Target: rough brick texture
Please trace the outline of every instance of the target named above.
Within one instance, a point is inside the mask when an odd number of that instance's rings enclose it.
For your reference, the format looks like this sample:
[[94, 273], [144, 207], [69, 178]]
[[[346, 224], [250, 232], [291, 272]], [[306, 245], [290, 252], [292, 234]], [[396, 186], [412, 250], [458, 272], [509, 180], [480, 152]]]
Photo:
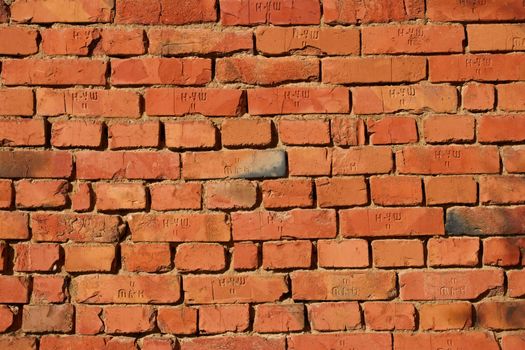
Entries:
[[0, 350], [525, 350], [525, 18], [524, 0], [0, 0]]

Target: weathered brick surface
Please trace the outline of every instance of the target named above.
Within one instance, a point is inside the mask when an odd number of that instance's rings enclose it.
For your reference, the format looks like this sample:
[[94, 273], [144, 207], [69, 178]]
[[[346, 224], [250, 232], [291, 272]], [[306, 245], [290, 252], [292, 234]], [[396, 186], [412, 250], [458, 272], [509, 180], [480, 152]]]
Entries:
[[525, 346], [525, 60], [525, 4], [521, 0], [0, 0], [0, 343], [0, 350], [369, 350], [523, 350]]

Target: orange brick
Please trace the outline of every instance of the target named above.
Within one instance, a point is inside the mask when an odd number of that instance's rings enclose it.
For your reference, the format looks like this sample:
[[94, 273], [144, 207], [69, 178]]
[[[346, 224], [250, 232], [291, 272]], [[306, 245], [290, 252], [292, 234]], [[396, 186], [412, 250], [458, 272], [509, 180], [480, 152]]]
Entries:
[[104, 316], [105, 332], [108, 334], [118, 334], [141, 333], [145, 333], [153, 330], [155, 326], [155, 311], [151, 306], [141, 305], [135, 305], [131, 306], [108, 306], [104, 308]]
[[422, 183], [420, 177], [400, 176], [388, 176], [384, 177], [374, 176], [370, 178], [371, 198], [376, 205], [386, 206], [399, 205], [416, 205], [421, 204], [423, 200], [422, 187]]
[[525, 346], [525, 338], [523, 335], [519, 334], [505, 334], [502, 338], [502, 349], [505, 350], [519, 350]]
[[479, 182], [480, 186], [479, 193], [480, 202], [484, 204], [519, 204], [525, 202], [525, 180], [523, 177], [513, 176], [481, 176]]
[[232, 256], [232, 265], [235, 270], [253, 270], [257, 268], [259, 264], [258, 259], [258, 245], [254, 243], [248, 242], [240, 242], [234, 244]]
[[82, 183], [76, 182], [78, 183], [73, 184], [73, 189], [70, 195], [71, 204], [72, 210], [79, 212], [88, 211], [92, 206], [92, 202], [91, 198], [92, 196], [92, 192], [90, 184], [86, 183]]
[[13, 186], [11, 181], [9, 180], [0, 180], [0, 208], [5, 209], [6, 209], [10, 208], [13, 201], [14, 195]]
[[262, 183], [263, 204], [265, 208], [290, 208], [311, 207], [313, 203], [313, 188], [311, 180], [295, 179], [287, 179], [285, 180], [267, 180]]
[[0, 211], [0, 239], [11, 239], [20, 240], [29, 239], [29, 230], [28, 225], [29, 221], [29, 217], [27, 213], [18, 212], [14, 212]]
[[425, 177], [425, 191], [427, 204], [432, 205], [455, 204], [472, 204], [477, 202], [477, 183], [472, 177], [464, 176], [449, 176], [445, 177]]
[[64, 246], [65, 252], [65, 270], [69, 272], [111, 272], [115, 266], [116, 258], [115, 245], [78, 245], [68, 245]]
[[525, 294], [525, 275], [524, 271], [520, 270], [507, 271], [508, 289], [508, 296], [515, 298], [522, 298]]
[[286, 82], [307, 81], [317, 81], [319, 78], [319, 61], [317, 58], [287, 57], [266, 58], [261, 56], [245, 56], [241, 57], [236, 57], [220, 58], [216, 60], [215, 79], [221, 83], [242, 83], [254, 85], [273, 85]]
[[14, 271], [21, 272], [46, 272], [57, 271], [60, 258], [59, 245], [55, 244], [39, 244], [32, 243], [28, 244], [20, 244], [14, 245], [15, 256]]
[[415, 19], [423, 18], [425, 13], [425, 5], [423, 0], [415, 0], [408, 3], [401, 3], [395, 0], [386, 0], [381, 3], [376, 4], [361, 2], [357, 2], [353, 0], [327, 0], [323, 2], [324, 18], [325, 23], [336, 24], [378, 23], [385, 22], [400, 22]]
[[317, 176], [330, 175], [331, 171], [332, 154], [332, 150], [327, 148], [287, 148], [289, 172], [290, 176]]
[[505, 169], [510, 173], [525, 173], [525, 147], [521, 146], [515, 146], [513, 147], [504, 147], [502, 152], [503, 164]]
[[259, 118], [257, 119], [230, 119], [224, 120], [221, 126], [222, 140], [223, 145], [230, 148], [249, 147], [256, 147], [267, 146], [271, 144], [273, 140], [272, 133], [272, 121]]
[[365, 124], [362, 119], [341, 117], [337, 117], [331, 120], [331, 131], [332, 139], [334, 144], [340, 146], [348, 146], [365, 145]]
[[199, 331], [205, 334], [213, 334], [231, 332], [243, 332], [248, 329], [250, 322], [250, 305], [205, 305], [199, 307]]
[[100, 23], [110, 22], [112, 18], [112, 14], [113, 2], [106, 0], [75, 0], [71, 1], [59, 0], [51, 0], [44, 3], [36, 0], [24, 0], [19, 1], [10, 8], [11, 12], [11, 18], [14, 22], [29, 23], [52, 23], [56, 22], [75, 23], [91, 23], [102, 22]]
[[463, 108], [472, 111], [483, 111], [490, 110], [494, 108], [495, 100], [495, 93], [494, 86], [490, 84], [469, 83], [463, 86], [462, 91]]
[[393, 160], [391, 148], [378, 146], [379, 147], [362, 147], [346, 149], [334, 149], [332, 160], [332, 171], [333, 175], [351, 175], [366, 174], [389, 173], [393, 167]]
[[57, 305], [28, 305], [24, 306], [24, 312], [22, 316], [22, 331], [29, 333], [42, 333], [46, 332], [61, 333], [70, 333], [73, 329], [74, 306], [70, 304], [59, 304]]
[[422, 330], [435, 330], [439, 331], [444, 330], [450, 330], [454, 329], [461, 330], [470, 328], [472, 325], [472, 304], [465, 302], [459, 302], [461, 303], [424, 304], [420, 306], [419, 310], [420, 326]]
[[101, 37], [101, 29], [76, 27], [74, 28], [49, 28], [41, 31], [42, 41], [42, 50], [47, 55], [71, 55], [86, 56], [92, 53], [94, 45]]
[[16, 204], [17, 208], [58, 208], [66, 206], [66, 196], [68, 189], [68, 184], [66, 180], [42, 181], [37, 181], [21, 180], [15, 184], [16, 194]]
[[267, 242], [263, 243], [263, 258], [262, 265], [264, 269], [274, 270], [275, 269], [300, 268], [309, 268], [312, 263], [312, 245], [310, 241], [285, 241], [283, 242]]
[[340, 207], [349, 206], [364, 205], [368, 203], [368, 197], [367, 186], [364, 177], [337, 177], [335, 178], [324, 178], [316, 179], [316, 186], [317, 202], [320, 207]]
[[32, 116], [34, 112], [34, 101], [33, 92], [31, 89], [19, 88], [13, 89], [15, 88], [8, 89], [2, 88], [4, 89], [0, 89], [0, 115], [5, 116]]
[[0, 290], [0, 301], [3, 303], [12, 303], [25, 304], [29, 303], [29, 278], [21, 276], [8, 276], [2, 275], [0, 278], [0, 286], [2, 287]]
[[201, 197], [202, 187], [200, 183], [162, 183], [151, 184], [149, 188], [151, 199], [151, 208], [158, 211], [187, 209], [201, 209]]
[[216, 1], [212, 0], [181, 0], [176, 4], [168, 0], [118, 0], [116, 6], [116, 11], [115, 22], [125, 24], [185, 24], [217, 21]]
[[104, 328], [104, 324], [102, 320], [102, 315], [103, 311], [102, 307], [94, 306], [76, 305], [75, 310], [75, 331], [77, 334], [90, 335], [94, 335], [102, 332]]
[[66, 281], [65, 276], [41, 275], [37, 276], [33, 276], [32, 297], [33, 303], [41, 304], [42, 303], [63, 303], [66, 298], [65, 289], [66, 291]]
[[103, 28], [101, 42], [94, 48], [94, 54], [105, 54], [110, 56], [115, 55], [140, 55], [145, 53], [144, 32], [142, 29], [129, 28], [121, 29], [108, 28]]
[[175, 265], [179, 271], [187, 272], [204, 271], [220, 271], [226, 268], [226, 260], [224, 248], [220, 245], [216, 244], [196, 243], [185, 243], [178, 246], [175, 258]]
[[258, 27], [255, 32], [257, 50], [265, 54], [274, 55], [289, 53], [309, 55], [320, 55], [324, 54], [329, 55], [352, 55], [359, 54], [360, 50], [360, 44], [359, 31], [355, 28], [339, 28], [323, 27], [319, 28], [266, 26], [262, 27]]
[[159, 143], [160, 130], [160, 126], [159, 122], [151, 122], [111, 123], [108, 127], [108, 139], [110, 149], [117, 149], [158, 147]]
[[325, 240], [319, 240], [317, 246], [318, 263], [320, 267], [327, 268], [346, 268], [369, 267], [368, 244], [365, 240], [356, 239], [354, 240], [345, 240], [341, 241]]
[[325, 302], [323, 303], [311, 303], [307, 304], [308, 313], [308, 317], [310, 321], [311, 328], [317, 331], [343, 331], [361, 328], [361, 312], [358, 303], [354, 302]]
[[206, 207], [210, 209], [250, 209], [255, 205], [257, 198], [257, 186], [253, 182], [242, 180], [235, 180], [237, 181], [219, 182], [209, 182], [204, 184], [204, 197], [203, 199]]
[[[525, 230], [521, 216], [525, 212], [525, 207], [521, 206], [513, 207], [454, 207], [447, 210], [446, 228], [446, 232], [451, 235], [501, 235], [522, 234]], [[500, 224], [505, 221], [505, 225]]]
[[79, 120], [65, 120], [61, 121], [57, 121], [52, 124], [51, 135], [51, 144], [58, 148], [72, 148], [76, 147], [89, 148], [96, 148], [100, 146], [102, 141], [102, 136], [103, 124], [99, 122]]
[[192, 149], [213, 148], [217, 142], [217, 131], [213, 123], [208, 120], [184, 120], [182, 121], [172, 121], [164, 123], [166, 146], [173, 148]]
[[157, 313], [157, 323], [159, 328], [162, 333], [170, 333], [178, 335], [189, 335], [197, 333], [197, 309], [183, 306], [175, 307], [167, 307], [159, 307]]
[[497, 51], [524, 51], [525, 47], [522, 38], [525, 32], [525, 27], [521, 24], [471, 24], [467, 26], [467, 33], [469, 41], [469, 48], [470, 52]]
[[483, 262], [485, 265], [498, 266], [510, 266], [519, 265], [522, 260], [520, 251], [525, 244], [525, 241], [515, 238], [491, 237], [483, 240]]
[[45, 125], [44, 120], [38, 119], [5, 119], [0, 121], [0, 143], [4, 146], [16, 147], [17, 146], [45, 146]]
[[489, 0], [481, 2], [470, 1], [460, 2], [452, 0], [429, 0], [427, 4], [427, 16], [433, 21], [491, 21], [516, 20], [525, 19], [525, 10], [522, 5], [522, 1], [518, 0]]
[[507, 116], [499, 115], [493, 116], [483, 116], [478, 119], [478, 141], [482, 143], [514, 142], [518, 142], [525, 141], [525, 116], [517, 115], [509, 115]]
[[470, 237], [453, 237], [449, 238], [431, 238], [427, 244], [429, 266], [437, 266], [441, 267], [446, 266], [476, 266], [478, 263], [478, 255], [480, 251], [480, 242], [478, 238]]
[[414, 143], [418, 141], [418, 132], [415, 118], [396, 116], [394, 117], [386, 117], [379, 119], [373, 119], [369, 118], [367, 122], [368, 132], [370, 139], [370, 143], [375, 145], [398, 144]]
[[387, 267], [420, 267], [425, 265], [424, 250], [423, 242], [419, 240], [374, 240], [372, 243], [372, 251], [374, 266], [382, 268]]
[[234, 0], [220, 0], [221, 18], [222, 25], [240, 25], [267, 24], [281, 25], [298, 24], [319, 24], [321, 15], [320, 3], [316, 0], [304, 0], [300, 3], [296, 3], [292, 0], [282, 0], [279, 4], [269, 3], [261, 3], [254, 0], [249, 0], [241, 2]]
[[37, 41], [37, 31], [31, 28], [17, 27], [3, 27], [0, 31], [0, 54], [5, 55], [30, 55], [38, 52]]
[[328, 122], [323, 120], [303, 120], [283, 119], [278, 122], [279, 134], [281, 142], [286, 145], [326, 145], [330, 143], [330, 131]]
[[396, 345], [396, 350], [407, 350], [419, 348], [443, 347], [450, 346], [447, 344], [452, 344], [464, 348], [495, 350], [497, 350], [499, 346], [497, 341], [491, 333], [479, 332], [469, 332], [427, 333], [405, 334], [396, 334], [394, 337], [394, 341]]
[[96, 203], [97, 209], [101, 211], [124, 210], [130, 210], [145, 209], [146, 205], [146, 194], [144, 186], [139, 183], [97, 183], [94, 188], [96, 199]]
[[426, 61], [425, 57], [407, 56], [405, 57], [369, 57], [335, 58], [326, 58], [322, 60], [322, 81], [325, 83], [342, 84], [353, 83], [383, 83], [406, 82], [416, 82], [426, 78]]
[[477, 317], [480, 326], [487, 329], [496, 330], [507, 330], [522, 329], [525, 323], [522, 316], [525, 308], [525, 303], [522, 301], [485, 301], [477, 305]]
[[255, 311], [254, 324], [254, 331], [261, 333], [270, 333], [289, 332], [302, 331], [305, 325], [304, 308], [304, 304], [264, 304], [257, 306]]
[[364, 306], [365, 323], [370, 329], [378, 331], [407, 330], [416, 330], [415, 322], [416, 312], [415, 308], [412, 304], [406, 303], [378, 302], [366, 302]]
[[[162, 272], [170, 270], [172, 266], [172, 256], [169, 244], [165, 243], [150, 243], [152, 244], [144, 243], [126, 243], [120, 245], [122, 258], [122, 265], [124, 270], [131, 272]], [[155, 256], [155, 259], [150, 258]]]
[[433, 115], [426, 117], [423, 121], [423, 131], [426, 143], [452, 143], [473, 141], [475, 137], [475, 119], [473, 116], [463, 115]]

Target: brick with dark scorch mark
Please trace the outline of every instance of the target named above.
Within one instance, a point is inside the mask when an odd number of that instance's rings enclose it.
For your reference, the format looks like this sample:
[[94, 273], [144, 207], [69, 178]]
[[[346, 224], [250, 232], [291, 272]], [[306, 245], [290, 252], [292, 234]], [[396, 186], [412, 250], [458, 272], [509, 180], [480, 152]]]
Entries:
[[455, 207], [447, 210], [445, 230], [447, 234], [452, 235], [502, 235], [525, 234], [525, 206], [519, 206], [510, 208], [506, 207]]

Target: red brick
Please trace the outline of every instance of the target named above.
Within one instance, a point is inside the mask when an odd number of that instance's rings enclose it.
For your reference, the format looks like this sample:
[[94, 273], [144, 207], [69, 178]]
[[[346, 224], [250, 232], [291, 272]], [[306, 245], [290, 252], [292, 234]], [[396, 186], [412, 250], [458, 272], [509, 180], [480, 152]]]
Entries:
[[361, 119], [353, 118], [337, 117], [331, 120], [331, 132], [333, 143], [338, 146], [350, 146], [365, 145], [365, 122]]
[[490, 296], [503, 293], [503, 272], [499, 270], [452, 270], [448, 271], [438, 270], [429, 271], [423, 270], [406, 271], [399, 274], [400, 296], [401, 300], [474, 300], [488, 292]]
[[475, 137], [475, 119], [473, 116], [465, 115], [432, 115], [423, 119], [423, 131], [426, 143], [452, 143], [473, 141]]
[[334, 238], [336, 235], [336, 219], [334, 210], [324, 209], [297, 209], [285, 212], [262, 211], [252, 212], [237, 212], [231, 214], [233, 239], [236, 241], [243, 240], [277, 240], [285, 238], [299, 238], [303, 239], [326, 238]]
[[502, 338], [502, 342], [501, 342], [503, 350], [518, 350], [522, 349], [525, 345], [525, 337], [521, 334], [517, 333], [519, 334], [504, 334]]
[[109, 0], [50, 0], [43, 2], [36, 0], [21, 0], [11, 5], [11, 18], [14, 22], [29, 23], [51, 23], [55, 22], [76, 23], [85, 23], [110, 22], [112, 18], [113, 1]]
[[419, 147], [406, 147], [396, 152], [396, 162], [398, 171], [402, 174], [424, 174], [428, 175], [441, 174], [468, 174], [491, 173], [498, 173], [500, 169], [498, 148], [489, 146], [484, 147], [476, 146], [433, 146]]
[[390, 176], [384, 177], [374, 176], [370, 178], [371, 198], [376, 205], [386, 206], [397, 205], [416, 205], [421, 204], [423, 199], [421, 179], [419, 177], [401, 176]]
[[525, 173], [525, 147], [516, 146], [514, 147], [504, 147], [502, 150], [502, 155], [504, 168], [510, 173]]
[[235, 303], [253, 303], [274, 302], [279, 300], [288, 290], [285, 275], [260, 273], [240, 274], [185, 276], [183, 282], [186, 303], [191, 304], [212, 304]]
[[427, 4], [427, 16], [433, 21], [486, 21], [519, 20], [525, 19], [525, 10], [521, 0], [489, 0], [480, 2], [476, 1], [466, 1], [460, 2], [453, 0], [429, 0]]
[[5, 23], [9, 21], [9, 16], [10, 16], [9, 12], [8, 8], [9, 9], [8, 5], [5, 3], [1, 5], [0, 6], [0, 23]]
[[39, 181], [33, 182], [26, 180], [22, 180], [16, 183], [16, 206], [19, 208], [59, 208], [66, 205], [66, 196], [68, 189], [68, 182], [63, 180], [47, 181]]
[[22, 331], [29, 333], [41, 333], [45, 332], [64, 333], [68, 333], [73, 330], [74, 306], [69, 304], [63, 304], [61, 305], [27, 305], [23, 307], [22, 324]]
[[183, 177], [186, 179], [209, 179], [232, 178], [274, 178], [286, 176], [286, 159], [284, 151], [280, 150], [220, 150], [222, 151], [202, 152], [186, 152], [182, 155], [183, 171]]
[[359, 31], [355, 28], [337, 28], [323, 27], [319, 28], [266, 26], [264, 27], [258, 27], [255, 32], [256, 40], [256, 46], [258, 51], [269, 55], [277, 55], [289, 53], [309, 55], [355, 55], [360, 53], [360, 44]]
[[173, 148], [192, 149], [213, 148], [217, 142], [217, 131], [213, 123], [208, 120], [183, 120], [164, 123], [166, 146]]
[[393, 159], [391, 147], [381, 146], [377, 147], [359, 147], [347, 149], [334, 149], [332, 161], [332, 171], [333, 175], [349, 175], [368, 174], [389, 173], [393, 167]]
[[94, 306], [76, 305], [75, 316], [75, 330], [76, 334], [89, 335], [94, 335], [102, 332], [104, 328], [104, 324], [102, 320], [102, 313], [103, 309], [100, 307]]
[[165, 84], [188, 85], [202, 85], [208, 83], [211, 79], [211, 60], [200, 58], [132, 58], [130, 59], [115, 59], [111, 61], [111, 83], [114, 85], [144, 85]]
[[479, 195], [481, 203], [486, 204], [519, 204], [525, 202], [525, 179], [517, 176], [484, 176], [480, 178], [480, 191]]
[[469, 41], [469, 51], [472, 52], [495, 51], [521, 51], [525, 50], [524, 40], [522, 40], [525, 29], [522, 24], [471, 24], [467, 26], [467, 33]]
[[139, 305], [135, 306], [109, 306], [104, 308], [104, 314], [105, 332], [109, 334], [145, 333], [153, 330], [155, 326], [155, 316], [154, 309], [150, 306]]
[[357, 302], [325, 302], [323, 303], [313, 303], [307, 304], [308, 314], [312, 329], [318, 331], [343, 331], [361, 328], [361, 314], [359, 306]]
[[49, 28], [41, 31], [42, 41], [42, 50], [47, 55], [73, 55], [86, 56], [91, 54], [94, 46], [101, 37], [101, 29], [90, 28], [74, 27], [72, 28]]
[[426, 78], [426, 57], [407, 56], [405, 57], [364, 57], [326, 58], [322, 60], [322, 81], [325, 83], [343, 84], [350, 83], [383, 83], [406, 82], [416, 82]]
[[289, 175], [294, 176], [317, 176], [330, 175], [331, 171], [332, 154], [332, 150], [328, 148], [288, 148], [287, 151], [288, 157]]
[[279, 136], [282, 143], [286, 145], [326, 145], [330, 143], [330, 136], [329, 123], [325, 120], [314, 119], [310, 120], [283, 119], [278, 122], [279, 132]]
[[525, 116], [517, 115], [511, 115], [507, 116], [483, 116], [478, 119], [478, 141], [482, 143], [515, 142], [520, 142], [525, 141]]
[[243, 336], [233, 336], [229, 335], [226, 336], [189, 339], [181, 343], [181, 350], [201, 350], [214, 349], [243, 350], [247, 349], [270, 350], [285, 350], [285, 337], [279, 337], [265, 338], [257, 335]]
[[150, 337], [146, 338], [143, 338], [142, 343], [141, 350], [174, 350], [178, 344], [174, 338], [161, 338]]
[[256, 204], [257, 196], [257, 185], [252, 182], [244, 180], [235, 180], [237, 181], [213, 182], [204, 183], [204, 197], [203, 199], [206, 207], [210, 209], [250, 209]]
[[290, 208], [311, 207], [313, 203], [313, 188], [311, 180], [295, 179], [288, 179], [284, 180], [267, 180], [262, 183], [263, 201], [264, 208]]
[[255, 0], [240, 1], [234, 0], [220, 0], [221, 18], [222, 25], [242, 25], [265, 24], [283, 25], [296, 24], [319, 24], [321, 15], [320, 3], [316, 0], [304, 0], [299, 3], [297, 3], [292, 0], [283, 0], [279, 2], [269, 1], [271, 2], [262, 3]]
[[108, 126], [108, 134], [109, 148], [112, 149], [140, 148], [153, 148], [158, 147], [159, 143], [160, 129], [160, 124], [156, 121], [149, 122], [113, 123]]
[[[145, 243], [126, 243], [120, 245], [122, 258], [121, 260], [123, 269], [130, 272], [164, 272], [172, 269], [172, 258], [169, 244], [165, 243], [153, 243], [149, 244]], [[155, 259], [150, 258], [155, 256]]]
[[34, 112], [34, 108], [33, 93], [31, 89], [19, 88], [14, 89], [14, 88], [9, 89], [0, 89], [0, 115], [5, 116], [32, 116]]
[[178, 154], [169, 152], [108, 152], [82, 151], [76, 153], [76, 164], [77, 178], [89, 180], [101, 179], [178, 179], [180, 162]]
[[266, 58], [261, 56], [254, 56], [246, 57], [235, 57], [221, 58], [216, 60], [215, 79], [221, 83], [242, 83], [254, 85], [273, 85], [286, 82], [307, 81], [317, 81], [319, 78], [319, 60], [315, 58], [289, 57]]
[[424, 304], [420, 306], [419, 310], [420, 326], [422, 330], [449, 330], [456, 329], [461, 330], [469, 328], [472, 326], [472, 306], [469, 302], [459, 303], [435, 304]]
[[514, 266], [521, 263], [521, 246], [525, 244], [525, 240], [521, 245], [519, 239], [498, 237], [491, 237], [483, 240], [483, 264], [497, 266]]
[[380, 3], [371, 3], [352, 0], [327, 0], [323, 2], [324, 18], [325, 23], [334, 24], [380, 23], [393, 21], [400, 22], [415, 19], [419, 19], [424, 17], [425, 9], [424, 1], [420, 0], [414, 0], [407, 3], [394, 0], [387, 0]]
[[159, 307], [157, 313], [157, 324], [161, 332], [179, 335], [189, 335], [197, 333], [197, 309], [183, 306], [178, 307]]
[[105, 54], [110, 56], [125, 55], [140, 55], [146, 52], [144, 40], [144, 32], [142, 29], [128, 28], [119, 29], [107, 28], [103, 28], [102, 33], [101, 42], [94, 48], [94, 54]]
[[183, 213], [179, 214], [138, 214], [132, 215], [128, 221], [133, 241], [138, 242], [142, 241], [165, 242], [196, 242], [200, 241], [205, 242], [209, 241], [214, 242], [225, 242], [230, 240], [230, 227], [225, 214], [219, 213], [206, 213], [200, 214]]
[[101, 145], [103, 125], [102, 122], [78, 120], [64, 120], [62, 121], [57, 121], [52, 124], [51, 135], [51, 143], [54, 147], [61, 148], [72, 148], [76, 147], [89, 148], [97, 148]]
[[453, 235], [504, 235], [521, 234], [525, 233], [525, 222], [522, 217], [525, 213], [525, 206], [520, 206], [511, 208], [503, 207], [458, 207], [447, 209], [447, 216], [446, 233]]
[[281, 87], [277, 88], [258, 88], [248, 90], [248, 110], [250, 114], [255, 115], [299, 114], [341, 113], [348, 113], [350, 110], [350, 99], [348, 89], [340, 87], [330, 88], [320, 88], [298, 87], [294, 88], [286, 87]]
[[258, 245], [254, 243], [248, 242], [240, 242], [234, 244], [232, 255], [232, 265], [235, 270], [252, 270], [257, 269], [259, 264], [258, 259]]
[[21, 276], [7, 276], [3, 275], [5, 276], [0, 276], [0, 303], [19, 304], [27, 304], [29, 301], [29, 278]]
[[388, 267], [420, 267], [425, 265], [424, 249], [423, 242], [419, 240], [375, 240], [371, 242], [372, 247], [373, 261], [375, 267], [383, 268]]
[[485, 301], [477, 304], [477, 316], [479, 325], [484, 328], [494, 330], [506, 330], [521, 329], [525, 328], [525, 319], [524, 315], [525, 307], [525, 302], [521, 301], [511, 302]]
[[490, 110], [494, 108], [495, 100], [495, 92], [494, 85], [488, 84], [481, 84], [472, 82], [464, 85], [462, 89], [463, 108], [472, 111], [483, 111]]
[[373, 119], [369, 118], [367, 122], [368, 132], [370, 139], [370, 143], [375, 145], [398, 144], [414, 143], [418, 141], [418, 132], [415, 118], [396, 116], [394, 117], [384, 117], [380, 119]]
[[263, 268], [269, 270], [295, 268], [307, 268], [311, 267], [312, 261], [312, 243], [309, 241], [304, 241], [299, 241], [264, 242], [263, 245], [262, 256], [263, 256], [262, 265]]
[[389, 299], [396, 295], [395, 278], [395, 274], [390, 271], [380, 271], [367, 271], [351, 272], [343, 271], [339, 272], [317, 271], [295, 271], [291, 273], [292, 297], [295, 300], [366, 300]]
[[507, 271], [508, 289], [508, 294], [510, 297], [519, 298], [523, 297], [525, 294], [525, 271], [521, 270], [515, 270], [511, 271]]
[[364, 304], [364, 314], [367, 327], [373, 330], [380, 331], [407, 330], [415, 330], [416, 326], [415, 322], [416, 312], [414, 305], [408, 303], [378, 302], [368, 302]]
[[250, 323], [250, 305], [207, 305], [199, 307], [199, 331], [204, 334], [213, 334], [231, 332], [242, 332], [247, 331]]
[[28, 150], [26, 151], [1, 151], [0, 154], [0, 169], [0, 177], [9, 178], [66, 178], [71, 175], [72, 167], [72, 158], [70, 153], [58, 151], [46, 151]]
[[96, 304], [110, 304], [115, 303], [136, 304], [155, 304], [176, 303], [180, 297], [180, 276], [172, 275], [102, 275], [88, 275], [76, 277], [72, 280], [70, 290], [72, 294], [72, 300], [77, 303]]
[[39, 115], [50, 116], [55, 116], [65, 114], [83, 117], [115, 117], [140, 118], [139, 96], [136, 92], [123, 90], [75, 89], [58, 90], [48, 89], [37, 89], [37, 109]]
[[126, 210], [131, 210], [146, 209], [146, 192], [143, 184], [137, 183], [97, 183], [94, 188], [96, 199], [96, 205], [98, 210], [103, 211]]
[[514, 84], [505, 84], [497, 86], [498, 98], [498, 105], [499, 109], [506, 111], [525, 111], [525, 103], [521, 102], [521, 98], [525, 93], [525, 84], [521, 83], [516, 83]]
[[465, 39], [464, 28], [460, 25], [430, 25], [387, 25], [364, 27], [362, 31], [363, 54], [392, 54], [409, 53], [413, 54], [428, 53], [458, 53], [463, 52], [463, 42]]
[[77, 182], [72, 185], [73, 189], [72, 188], [72, 193], [70, 193], [71, 206], [72, 210], [79, 212], [87, 211], [91, 208], [92, 204], [91, 199], [91, 188], [90, 184]]
[[157, 28], [148, 30], [149, 48], [149, 53], [156, 55], [208, 54], [221, 54], [232, 53], [240, 51], [251, 51], [253, 47], [252, 34], [250, 31], [231, 31], [223, 32], [210, 29], [190, 29]]
[[70, 241], [79, 242], [115, 242], [119, 240], [123, 230], [119, 217], [99, 214], [79, 214], [38, 212], [31, 215], [31, 223], [33, 239], [37, 241], [64, 242]]
[[4, 333], [13, 325], [14, 319], [14, 315], [12, 311], [9, 307], [5, 305], [1, 305], [0, 308], [0, 332]]
[[0, 211], [0, 239], [6, 239], [23, 240], [29, 238], [29, 231], [28, 224], [29, 218], [28, 214], [20, 212], [14, 212]]
[[45, 146], [45, 125], [44, 120], [40, 119], [0, 119], [0, 144], [7, 147], [26, 146]]
[[130, 338], [124, 338], [116, 337], [110, 338], [104, 337], [82, 336], [73, 336], [75, 335], [67, 336], [45, 335], [41, 337], [40, 346], [40, 350], [64, 350], [75, 349], [85, 347], [89, 347], [95, 349], [120, 350], [136, 350], [135, 340]]
[[175, 265], [179, 271], [184, 272], [216, 271], [224, 270], [226, 266], [226, 257], [224, 247], [218, 244], [200, 243], [185, 243], [178, 246], [175, 256]]
[[257, 332], [262, 333], [272, 333], [287, 332], [302, 331], [305, 325], [304, 308], [304, 304], [263, 304], [256, 307], [253, 329]]
[[2, 63], [2, 79], [5, 85], [106, 85], [106, 75], [107, 62], [101, 60], [81, 59], [76, 60], [70, 59], [28, 59], [24, 60], [4, 60]]
[[428, 205], [459, 204], [473, 204], [477, 202], [477, 183], [472, 177], [466, 176], [449, 176], [445, 177], [425, 177], [425, 192], [426, 200]]
[[391, 113], [401, 111], [409, 111], [416, 112], [431, 111], [440, 113], [451, 112], [455, 112], [458, 105], [458, 100], [457, 91], [455, 87], [444, 85], [411, 85], [407, 86], [386, 86], [364, 87], [356, 87], [352, 89], [353, 101], [353, 112], [356, 114], [376, 114]]
[[37, 304], [46, 303], [63, 303], [66, 298], [66, 280], [64, 276], [50, 275], [39, 275], [37, 276], [33, 276], [32, 281], [32, 302]]
[[151, 208], [158, 211], [186, 209], [201, 209], [201, 197], [202, 187], [200, 183], [161, 183], [163, 182], [150, 185], [149, 189], [151, 198]]
[[6, 263], [9, 259], [8, 254], [8, 247], [6, 243], [4, 242], [0, 242], [0, 272], [2, 272], [4, 271], [6, 267]]
[[60, 257], [59, 245], [55, 244], [31, 244], [18, 244], [13, 246], [15, 253], [15, 257], [14, 270], [18, 272], [44, 272], [57, 271]]
[[369, 266], [368, 245], [367, 241], [358, 239], [352, 240], [344, 240], [340, 241], [334, 240], [319, 240], [317, 244], [317, 249], [318, 263], [319, 267], [328, 268], [348, 268], [367, 267]]
[[432, 238], [427, 242], [428, 258], [428, 262], [430, 266], [436, 266], [440, 267], [447, 266], [468, 266], [475, 267], [478, 263], [478, 257], [480, 250], [480, 243], [479, 238], [469, 237], [451, 237], [449, 238]]
[[22, 336], [6, 336], [0, 337], [0, 347], [7, 349], [14, 350], [37, 350], [37, 339], [26, 335]]
[[242, 110], [242, 101], [243, 91], [236, 89], [227, 89], [209, 88], [205, 89], [191, 88], [156, 88], [154, 89], [146, 89], [145, 96], [145, 110], [148, 115], [153, 116], [180, 116], [188, 114], [201, 114], [207, 116], [238, 116]]
[[115, 23], [126, 24], [185, 24], [217, 21], [216, 0], [182, 0], [175, 3], [168, 0], [116, 0], [116, 10]]
[[455, 347], [467, 350], [498, 350], [499, 346], [497, 341], [492, 333], [474, 332], [457, 332], [453, 333], [427, 333], [405, 334], [395, 334], [394, 337], [395, 350], [428, 349], [436, 348], [434, 349]]
[[259, 118], [255, 119], [249, 118], [251, 119], [227, 119], [223, 121], [221, 126], [222, 138], [222, 144], [227, 147], [233, 148], [244, 147], [256, 147], [267, 146], [272, 143], [272, 121]]
[[368, 197], [367, 186], [363, 177], [339, 177], [335, 178], [324, 178], [316, 179], [316, 192], [318, 205], [323, 208], [328, 207], [339, 207], [360, 205], [364, 205], [368, 203]]
[[288, 337], [288, 350], [295, 350], [322, 349], [337, 349], [337, 347], [346, 346], [353, 348], [362, 348], [373, 347], [373, 349], [382, 350], [388, 350], [392, 348], [392, 340], [390, 334], [370, 333], [354, 333], [350, 334], [346, 333], [335, 333], [333, 334], [306, 334], [292, 335]]
[[37, 39], [37, 31], [31, 28], [17, 27], [3, 27], [0, 31], [0, 54], [5, 55], [31, 55], [38, 52]]
[[81, 245], [76, 244], [72, 245], [68, 245], [64, 246], [65, 254], [65, 262], [64, 266], [66, 271], [71, 272], [110, 272], [112, 271], [116, 261], [116, 250], [114, 245]]
[[443, 212], [441, 208], [431, 208], [415, 207], [413, 208], [377, 208], [349, 209], [340, 211], [340, 231], [344, 237], [391, 236], [411, 236], [444, 235]]
[[483, 81], [492, 81], [521, 80], [525, 78], [525, 74], [519, 68], [525, 60], [525, 55], [519, 54], [512, 55], [492, 54], [480, 54], [476, 55], [466, 54], [467, 55], [433, 56], [428, 58], [429, 64], [429, 80], [432, 82], [459, 82], [472, 80]]

